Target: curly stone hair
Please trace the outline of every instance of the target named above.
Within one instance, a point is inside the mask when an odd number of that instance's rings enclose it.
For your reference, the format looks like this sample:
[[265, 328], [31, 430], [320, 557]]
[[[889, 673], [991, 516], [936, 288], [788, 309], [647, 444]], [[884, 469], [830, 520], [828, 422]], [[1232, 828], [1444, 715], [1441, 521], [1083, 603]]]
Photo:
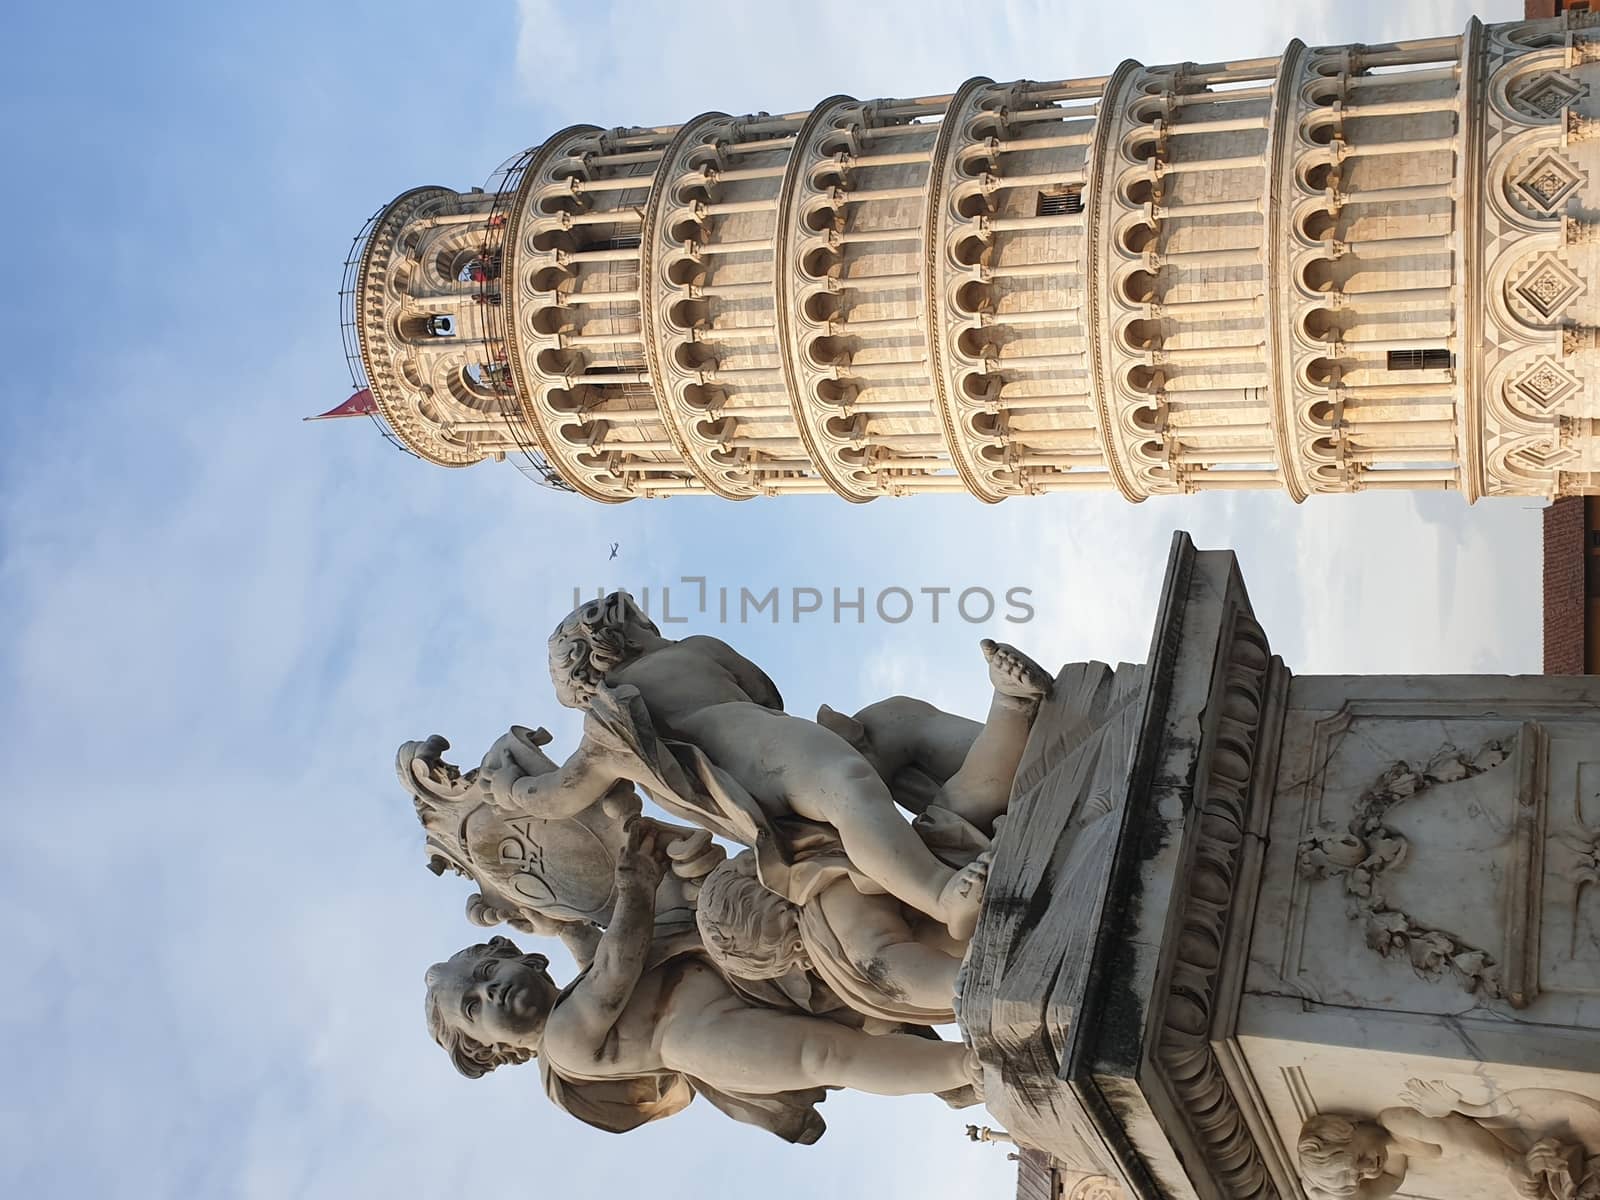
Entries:
[[784, 976], [796, 967], [808, 967], [794, 904], [766, 888], [757, 877], [754, 855], [747, 851], [718, 865], [704, 879], [696, 905], [696, 918], [709, 958], [728, 974], [751, 980], [772, 979]]
[[[457, 1070], [466, 1077], [476, 1079], [503, 1065], [518, 1065], [528, 1061], [535, 1055], [531, 1049], [506, 1043], [484, 1043], [458, 1029], [445, 1015], [434, 992], [435, 968], [430, 968], [426, 977], [428, 988], [425, 1003], [425, 1012], [428, 1030], [433, 1039], [446, 1051]], [[508, 958], [522, 956], [518, 947], [507, 938], [496, 936], [486, 943], [475, 944], [462, 953], [473, 953], [476, 958], [485, 955]]]
[[1297, 1146], [1298, 1157], [1302, 1175], [1312, 1192], [1321, 1196], [1336, 1197], [1353, 1195], [1359, 1185], [1348, 1181], [1348, 1175], [1355, 1171], [1357, 1164], [1353, 1143], [1359, 1123], [1346, 1117], [1332, 1114], [1319, 1114], [1308, 1119], [1302, 1127]]
[[559, 702], [566, 707], [585, 708], [607, 674], [628, 658], [627, 628], [630, 621], [638, 622], [654, 633], [660, 632], [626, 592], [617, 592], [605, 598], [589, 602], [570, 613], [557, 627], [548, 642], [549, 668]]

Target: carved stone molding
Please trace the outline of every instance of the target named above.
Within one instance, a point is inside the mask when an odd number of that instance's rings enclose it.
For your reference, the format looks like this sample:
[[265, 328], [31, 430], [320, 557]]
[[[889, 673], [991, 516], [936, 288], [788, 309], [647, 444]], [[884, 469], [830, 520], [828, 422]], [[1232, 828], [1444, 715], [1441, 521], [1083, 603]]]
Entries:
[[1530, 75], [1510, 92], [1509, 99], [1516, 108], [1537, 119], [1546, 120], [1555, 117], [1565, 108], [1587, 93], [1587, 86], [1558, 71], [1548, 71]]
[[[1539, 920], [1537, 812], [1542, 800], [1546, 736], [1538, 724], [1528, 723], [1514, 739], [1488, 741], [1472, 754], [1447, 745], [1421, 767], [1404, 761], [1394, 763], [1361, 795], [1355, 813], [1343, 829], [1323, 824], [1300, 843], [1296, 864], [1301, 875], [1310, 879], [1340, 878], [1347, 899], [1347, 917], [1362, 924], [1366, 945], [1382, 957], [1406, 959], [1417, 974], [1430, 979], [1454, 978], [1464, 990], [1489, 999], [1503, 999], [1521, 1009], [1537, 996], [1537, 966], [1529, 948]], [[1465, 781], [1503, 767], [1513, 784], [1512, 835], [1505, 870], [1513, 891], [1508, 923], [1507, 951], [1502, 958], [1391, 904], [1386, 879], [1427, 855], [1427, 846], [1415, 846], [1385, 819], [1399, 805], [1417, 801], [1436, 788]]]
[[1600, 348], [1600, 329], [1587, 325], [1571, 324], [1562, 328], [1562, 352], [1564, 356], [1572, 356]]
[[1555, 213], [1581, 185], [1584, 175], [1558, 151], [1551, 149], [1540, 154], [1518, 173], [1513, 182], [1519, 193], [1538, 209], [1546, 213]]
[[1126, 1200], [1127, 1195], [1118, 1182], [1103, 1174], [1087, 1175], [1080, 1179], [1065, 1192], [1065, 1200]]
[[1600, 242], [1600, 223], [1570, 216], [1563, 216], [1563, 232], [1566, 245], [1585, 245]]
[[1525, 308], [1524, 316], [1531, 317], [1534, 324], [1548, 324], [1585, 291], [1584, 279], [1563, 262], [1556, 252], [1547, 252], [1536, 257], [1511, 285], [1509, 298], [1514, 308]]
[[1567, 144], [1592, 140], [1600, 136], [1600, 120], [1585, 116], [1568, 108], [1565, 115], [1564, 135], [1563, 140]]
[[1547, 357], [1536, 360], [1510, 382], [1508, 395], [1512, 403], [1538, 417], [1547, 417], [1556, 412], [1564, 402], [1580, 390], [1582, 386], [1581, 379], [1553, 358]]
[[1263, 629], [1246, 610], [1237, 611], [1221, 675], [1220, 714], [1203, 793], [1194, 818], [1198, 844], [1179, 899], [1182, 927], [1164, 1006], [1157, 1056], [1188, 1118], [1210, 1173], [1228, 1196], [1243, 1200], [1276, 1195], [1272, 1179], [1212, 1042], [1213, 1014], [1219, 1002], [1220, 965], [1231, 909], [1239, 895], [1238, 878], [1249, 819], [1249, 807], [1272, 657]]

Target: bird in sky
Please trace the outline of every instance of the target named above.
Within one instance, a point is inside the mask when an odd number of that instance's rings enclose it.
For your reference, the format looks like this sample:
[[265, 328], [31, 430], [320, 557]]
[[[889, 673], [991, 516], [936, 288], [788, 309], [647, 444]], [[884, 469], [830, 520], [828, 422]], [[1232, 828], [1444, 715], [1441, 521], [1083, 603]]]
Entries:
[[617, 558], [620, 543], [614, 542], [610, 544], [610, 552], [608, 561], [613, 560]]

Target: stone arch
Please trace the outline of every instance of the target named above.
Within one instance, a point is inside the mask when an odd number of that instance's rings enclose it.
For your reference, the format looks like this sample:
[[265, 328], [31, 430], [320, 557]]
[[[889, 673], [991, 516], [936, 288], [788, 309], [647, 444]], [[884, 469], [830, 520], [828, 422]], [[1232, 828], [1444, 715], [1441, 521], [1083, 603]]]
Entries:
[[[1560, 253], [1562, 246], [1559, 233], [1549, 232], [1519, 239], [1490, 263], [1480, 292], [1490, 319], [1507, 339], [1522, 344], [1546, 342], [1557, 323], [1560, 311], [1583, 291], [1583, 280], [1561, 264]], [[1564, 279], [1569, 284], [1566, 295], [1560, 287]]]
[[1484, 189], [1490, 214], [1517, 229], [1532, 233], [1541, 232], [1560, 216], [1569, 201], [1577, 195], [1587, 179], [1587, 172], [1561, 149], [1558, 132], [1548, 127], [1535, 127], [1505, 140], [1488, 160], [1485, 171], [1488, 186]]
[[1562, 110], [1587, 93], [1587, 86], [1569, 75], [1566, 47], [1562, 45], [1533, 51], [1508, 60], [1489, 78], [1487, 91], [1489, 103], [1506, 119], [1517, 124], [1551, 125], [1560, 122]]
[[1581, 391], [1582, 381], [1566, 364], [1557, 353], [1530, 348], [1498, 362], [1488, 381], [1487, 408], [1492, 423], [1517, 435], [1546, 436], [1559, 424], [1559, 411], [1566, 400]]

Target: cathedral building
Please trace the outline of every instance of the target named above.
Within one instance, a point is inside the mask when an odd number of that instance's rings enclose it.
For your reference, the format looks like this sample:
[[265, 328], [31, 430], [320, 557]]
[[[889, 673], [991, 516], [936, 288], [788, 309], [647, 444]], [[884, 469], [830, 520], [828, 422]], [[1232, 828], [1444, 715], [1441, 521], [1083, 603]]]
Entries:
[[1394, 44], [1312, 47], [1293, 41], [1280, 56], [1150, 67], [1129, 60], [1094, 78], [1001, 82], [975, 77], [945, 95], [868, 100], [831, 95], [803, 113], [702, 114], [676, 126], [564, 129], [506, 162], [483, 188], [416, 187], [377, 212], [358, 237], [346, 269], [344, 323], [352, 371], [385, 430], [420, 458], [445, 467], [512, 458], [543, 481], [602, 502], [683, 494], [724, 496], [970, 494], [986, 501], [1064, 491], [1113, 490], [1129, 500], [1210, 489], [1280, 489], [1293, 496], [1407, 488], [1551, 498], [1600, 492], [1600, 217], [1600, 29], [1585, 12]]

